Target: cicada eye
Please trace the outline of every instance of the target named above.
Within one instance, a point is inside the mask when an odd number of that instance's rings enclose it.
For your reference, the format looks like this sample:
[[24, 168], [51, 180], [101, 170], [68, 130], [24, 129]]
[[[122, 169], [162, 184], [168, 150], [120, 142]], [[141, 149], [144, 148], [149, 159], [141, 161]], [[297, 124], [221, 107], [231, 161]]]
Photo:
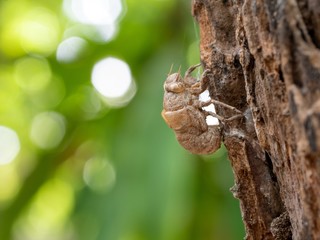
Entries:
[[177, 93], [181, 92], [185, 90], [184, 84], [182, 80], [181, 75], [179, 73], [175, 73], [170, 75], [169, 75], [166, 80], [164, 84], [164, 89], [169, 92]]
[[164, 86], [165, 90], [169, 92], [178, 93], [183, 92], [185, 88], [183, 84], [184, 83], [178, 82], [172, 82], [170, 83], [166, 83]]

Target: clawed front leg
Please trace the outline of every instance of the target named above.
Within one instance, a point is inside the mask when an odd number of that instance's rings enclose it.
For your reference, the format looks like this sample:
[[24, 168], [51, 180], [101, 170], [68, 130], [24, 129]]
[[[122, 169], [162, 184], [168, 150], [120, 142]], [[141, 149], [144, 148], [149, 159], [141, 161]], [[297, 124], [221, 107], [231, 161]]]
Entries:
[[[200, 80], [192, 85], [190, 89], [189, 90], [193, 95], [199, 94], [204, 91], [207, 87], [207, 76], [206, 76], [210, 71], [211, 70], [207, 69], [202, 73]], [[190, 77], [191, 73], [198, 67], [201, 66], [201, 63], [195, 65], [190, 67], [186, 72], [184, 78], [185, 79], [189, 77]]]
[[211, 103], [222, 106], [223, 107], [227, 108], [236, 112], [237, 112], [237, 113], [242, 115], [242, 112], [236, 108], [234, 107], [219, 101], [215, 100], [211, 100], [210, 99]]
[[206, 111], [207, 115], [213, 116], [214, 117], [218, 119], [219, 121], [224, 122], [230, 121], [234, 120], [238, 118], [242, 118], [243, 116], [242, 114], [238, 114], [229, 118], [225, 118], [211, 111]]
[[210, 100], [203, 102], [199, 102], [200, 107], [206, 107], [213, 103], [214, 104], [220, 105], [224, 107], [234, 111], [238, 114], [226, 119], [226, 118], [223, 117], [213, 112], [209, 111], [207, 111], [208, 115], [210, 115], [217, 118], [219, 120], [223, 122], [227, 121], [231, 121], [237, 119], [237, 118], [241, 118], [243, 117], [243, 113], [239, 110], [234, 107], [216, 100]]
[[242, 115], [242, 112], [236, 108], [234, 107], [219, 101], [210, 99], [210, 100], [204, 102], [200, 102], [200, 106], [203, 107], [209, 106], [209, 105], [213, 103], [214, 104], [219, 105], [223, 107], [227, 108], [236, 112], [237, 113]]
[[187, 77], [198, 67], [201, 66], [201, 63], [194, 65], [190, 67], [189, 68], [186, 72], [184, 77], [186, 78]]
[[206, 115], [209, 116], [211, 116], [217, 118], [219, 121], [224, 122], [226, 119], [223, 117], [211, 111], [206, 111]]
[[225, 119], [225, 121], [230, 121], [234, 120], [238, 118], [242, 118], [243, 116], [243, 114], [238, 114], [236, 115], [235, 115], [229, 118]]
[[200, 79], [201, 80], [194, 84], [193, 84], [189, 91], [193, 94], [195, 95], [199, 95], [200, 94], [206, 90], [208, 85], [207, 76], [208, 72], [210, 72], [209, 68], [208, 70], [207, 68], [202, 74]]

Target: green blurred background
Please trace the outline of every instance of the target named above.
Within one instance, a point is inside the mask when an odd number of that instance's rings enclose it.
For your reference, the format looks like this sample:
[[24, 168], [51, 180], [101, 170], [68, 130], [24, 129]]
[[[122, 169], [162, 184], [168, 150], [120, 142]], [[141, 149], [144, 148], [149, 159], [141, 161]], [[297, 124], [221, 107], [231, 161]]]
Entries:
[[233, 184], [232, 171], [224, 148], [208, 158], [191, 155], [179, 146], [172, 131], [167, 127], [161, 117], [163, 89], [162, 85], [172, 64], [175, 72], [181, 66], [182, 73], [189, 66], [199, 62], [199, 40], [197, 26], [190, 13], [191, 2], [183, 0], [82, 0], [0, 0], [0, 7], [0, 187], [0, 240], [185, 240], [242, 239], [244, 235], [238, 203], [228, 190]]

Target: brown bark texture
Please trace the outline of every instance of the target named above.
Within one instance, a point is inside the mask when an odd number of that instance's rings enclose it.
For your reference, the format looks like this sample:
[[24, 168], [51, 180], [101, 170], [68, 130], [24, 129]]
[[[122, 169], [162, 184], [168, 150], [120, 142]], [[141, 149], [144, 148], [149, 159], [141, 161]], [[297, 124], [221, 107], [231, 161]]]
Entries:
[[[315, 0], [272, 0], [268, 1], [258, 0], [233, 1], [223, 0], [192, 0], [192, 12], [200, 27], [200, 42], [201, 61], [205, 68], [211, 70], [209, 77], [209, 91], [212, 98], [233, 106], [244, 112], [244, 118], [223, 123], [224, 143], [228, 150], [235, 178], [235, 184], [231, 190], [236, 198], [240, 199], [240, 205], [246, 232], [246, 239], [320, 239], [320, 51], [320, 2]], [[216, 106], [217, 114], [227, 117], [233, 114], [230, 110]]]

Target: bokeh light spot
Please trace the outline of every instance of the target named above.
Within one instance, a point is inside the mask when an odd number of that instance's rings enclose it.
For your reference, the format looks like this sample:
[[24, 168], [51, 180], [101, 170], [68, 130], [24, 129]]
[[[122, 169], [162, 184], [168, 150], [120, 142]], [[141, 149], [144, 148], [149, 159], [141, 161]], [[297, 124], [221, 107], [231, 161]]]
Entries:
[[0, 126], [0, 165], [7, 164], [11, 162], [16, 157], [20, 150], [20, 142], [18, 136], [15, 131], [9, 128], [4, 126]]
[[74, 61], [78, 59], [83, 54], [87, 44], [87, 42], [83, 39], [79, 37], [70, 37], [61, 42], [58, 47], [56, 55], [57, 60], [62, 63], [69, 63]]
[[[219, 123], [218, 119], [210, 115], [206, 117], [206, 121], [209, 126], [215, 125], [219, 125]], [[209, 91], [207, 90], [204, 91], [204, 92], [199, 95], [199, 100], [203, 102], [207, 101], [211, 99], [209, 95]], [[203, 110], [210, 112], [216, 113], [214, 104], [211, 104], [203, 108]]]
[[102, 193], [106, 192], [112, 188], [115, 183], [116, 179], [116, 173], [114, 168], [108, 160], [101, 158], [93, 158], [89, 160], [88, 160], [85, 165], [84, 167], [83, 176], [85, 183], [94, 191]]
[[128, 65], [124, 62], [118, 59], [109, 57], [97, 63], [94, 67], [92, 74], [92, 83], [99, 93], [106, 97], [114, 98], [123, 96], [129, 88], [131, 83], [131, 72]]
[[115, 22], [120, 15], [122, 11], [122, 4], [120, 0], [71, 0], [65, 1], [64, 5], [68, 15], [72, 18], [84, 24], [101, 25], [109, 24]]
[[29, 93], [32, 93], [41, 90], [46, 87], [49, 83], [51, 79], [51, 69], [48, 63], [45, 59], [39, 58], [25, 57], [25, 58], [18, 60], [15, 65], [14, 75], [17, 83], [22, 89]]
[[[67, 16], [80, 24], [76, 24], [70, 28], [65, 32], [65, 36], [81, 36], [96, 42], [102, 42], [104, 43], [112, 40], [116, 33], [118, 29], [118, 24], [117, 24], [121, 14], [123, 14], [123, 6], [121, 0], [64, 0], [63, 5], [64, 10]], [[73, 33], [70, 35], [71, 31]]]
[[42, 112], [34, 117], [31, 128], [30, 137], [33, 142], [39, 147], [43, 149], [50, 149], [56, 147], [60, 143], [64, 136], [66, 129], [66, 125], [65, 127], [66, 122], [64, 117], [60, 114], [56, 112]]
[[135, 92], [135, 84], [132, 78], [130, 68], [126, 63], [121, 60], [111, 57], [102, 60], [95, 64], [92, 73], [92, 77], [91, 81], [96, 90], [103, 96], [106, 103], [112, 106], [119, 106], [123, 105], [129, 101], [134, 96]]
[[48, 55], [54, 52], [59, 41], [60, 29], [59, 23], [56, 15], [47, 9], [43, 8], [36, 8], [29, 12], [28, 12], [24, 19], [22, 20], [18, 30], [20, 33], [20, 43], [27, 53], [38, 53], [44, 55]]

